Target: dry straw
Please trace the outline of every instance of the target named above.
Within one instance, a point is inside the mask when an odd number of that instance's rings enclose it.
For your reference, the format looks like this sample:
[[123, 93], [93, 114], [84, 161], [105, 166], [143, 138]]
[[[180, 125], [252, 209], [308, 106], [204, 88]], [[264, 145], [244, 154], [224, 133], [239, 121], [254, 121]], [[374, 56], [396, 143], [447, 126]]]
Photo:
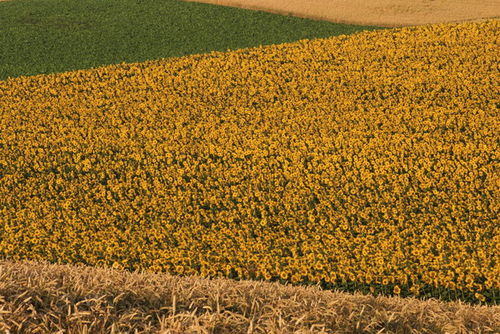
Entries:
[[423, 301], [411, 298], [387, 297], [378, 297], [327, 291], [322, 291], [315, 287], [294, 287], [273, 283], [217, 279], [211, 280], [194, 277], [178, 277], [167, 274], [159, 274], [144, 272], [131, 272], [83, 266], [58, 265], [36, 262], [20, 262], [0, 261], [0, 331], [9, 333], [283, 333], [494, 333], [500, 331], [500, 306], [471, 306], [461, 302], [447, 303], [434, 300]]

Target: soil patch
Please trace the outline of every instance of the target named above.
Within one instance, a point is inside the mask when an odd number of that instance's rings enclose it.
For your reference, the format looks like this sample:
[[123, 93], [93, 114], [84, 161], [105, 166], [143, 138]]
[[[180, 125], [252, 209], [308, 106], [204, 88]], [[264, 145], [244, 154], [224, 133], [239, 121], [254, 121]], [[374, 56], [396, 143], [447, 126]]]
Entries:
[[368, 1], [364, 0], [289, 0], [285, 1], [281, 0], [184, 0], [186, 1], [207, 3], [249, 9], [259, 10], [282, 14], [342, 23], [384, 26], [391, 27], [465, 21], [500, 17], [500, 0], [372, 0]]

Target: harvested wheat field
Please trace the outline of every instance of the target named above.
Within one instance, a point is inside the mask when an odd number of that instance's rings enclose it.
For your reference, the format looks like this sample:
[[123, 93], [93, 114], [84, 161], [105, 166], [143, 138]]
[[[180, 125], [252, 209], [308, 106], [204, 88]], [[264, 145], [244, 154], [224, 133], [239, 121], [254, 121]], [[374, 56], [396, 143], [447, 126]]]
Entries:
[[316, 287], [294, 287], [273, 283], [189, 277], [182, 278], [166, 274], [142, 273], [80, 266], [58, 265], [42, 263], [0, 261], [0, 331], [15, 333], [54, 333], [62, 331], [66, 333], [221, 333], [412, 333], [495, 333], [500, 327], [500, 306], [474, 306], [458, 303], [446, 303], [433, 300], [422, 301], [397, 297], [378, 297], [320, 290]]
[[342, 23], [362, 24], [392, 27], [473, 20], [500, 17], [500, 0], [494, 0], [310, 0], [306, 1], [300, 0], [186, 0], [191, 1], [265, 11], [282, 14], [316, 19]]

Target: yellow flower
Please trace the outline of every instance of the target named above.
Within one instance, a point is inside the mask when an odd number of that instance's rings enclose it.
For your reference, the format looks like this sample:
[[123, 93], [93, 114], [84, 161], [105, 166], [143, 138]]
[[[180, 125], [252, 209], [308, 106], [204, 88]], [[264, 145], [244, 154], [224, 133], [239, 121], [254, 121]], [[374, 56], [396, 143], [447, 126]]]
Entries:
[[281, 279], [286, 280], [288, 279], [289, 275], [286, 271], [281, 271], [280, 274]]
[[479, 293], [475, 293], [475, 298], [481, 301], [481, 302], [485, 302], [486, 301], [486, 297], [483, 295]]

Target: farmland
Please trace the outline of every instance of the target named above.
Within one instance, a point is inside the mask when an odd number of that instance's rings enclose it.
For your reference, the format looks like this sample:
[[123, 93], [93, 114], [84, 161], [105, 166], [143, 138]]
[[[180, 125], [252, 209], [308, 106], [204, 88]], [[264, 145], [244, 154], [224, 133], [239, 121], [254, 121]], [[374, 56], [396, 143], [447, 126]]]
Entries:
[[481, 18], [477, 21], [391, 28], [332, 23], [199, 3], [216, 1], [90, 0], [0, 0], [0, 332], [13, 333], [472, 333], [500, 333], [500, 181], [499, 166], [500, 122], [498, 18], [491, 19], [500, 8], [488, 0], [470, 10], [461, 0], [432, 1], [376, 0], [359, 10], [361, 2], [338, 0], [325, 1], [223, 0], [216, 3], [307, 17], [389, 26]]
[[339, 24], [237, 9], [171, 0], [154, 1], [116, 0], [99, 1], [95, 0], [70, 1], [66, 0], [15, 0], [0, 3], [0, 80], [17, 76], [69, 71], [125, 62], [135, 62], [200, 53], [295, 41], [300, 39], [326, 37], [376, 28], [374, 27]]
[[147, 273], [133, 273], [105, 268], [48, 264], [44, 263], [0, 261], [0, 294], [3, 298], [0, 330], [10, 329], [19, 332], [32, 332], [53, 333], [63, 329], [73, 333], [135, 333], [171, 333], [175, 334], [208, 332], [213, 333], [364, 333], [400, 333], [405, 331], [417, 333], [494, 333], [500, 322], [500, 306], [484, 306], [394, 297], [389, 297], [321, 291], [316, 287], [301, 287], [287, 286], [277, 283], [246, 281], [238, 282], [221, 278], [212, 280], [189, 277], [182, 278], [174, 275]]
[[318, 282], [328, 287], [401, 295], [497, 302], [500, 283], [498, 261], [498, 106], [496, 62], [499, 48], [494, 42], [499, 21], [427, 26], [370, 32], [226, 52], [221, 52], [0, 81], [1, 100], [0, 183], [1, 210], [0, 255], [16, 260], [33, 259], [171, 272], [177, 274], [288, 281], [293, 283]]
[[374, 0], [369, 1], [363, 0], [289, 0], [285, 2], [280, 0], [185, 0], [196, 2], [207, 3], [269, 12], [328, 21], [333, 22], [347, 22], [352, 24], [381, 26], [388, 27], [395, 27], [442, 23], [462, 22], [481, 19], [491, 19], [500, 17], [500, 2], [493, 0]]

